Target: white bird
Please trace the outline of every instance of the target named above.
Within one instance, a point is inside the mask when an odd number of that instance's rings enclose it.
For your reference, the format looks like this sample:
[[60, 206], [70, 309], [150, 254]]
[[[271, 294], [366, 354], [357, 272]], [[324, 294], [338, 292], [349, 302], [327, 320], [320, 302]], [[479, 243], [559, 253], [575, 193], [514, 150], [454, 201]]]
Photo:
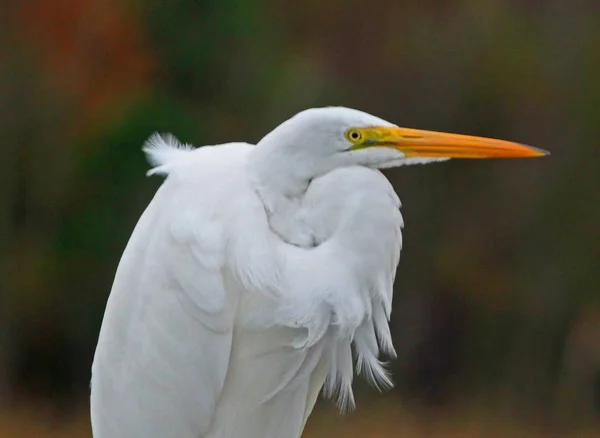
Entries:
[[197, 148], [179, 144], [173, 137], [153, 135], [143, 147], [154, 167], [149, 173], [167, 176], [137, 224], [120, 261], [105, 312], [92, 369], [90, 414], [95, 438], [299, 438], [322, 387], [326, 395], [335, 395], [342, 410], [353, 407], [352, 383], [354, 371], [363, 373], [370, 382], [383, 389], [393, 385], [379, 355], [395, 356], [388, 324], [392, 302], [392, 290], [402, 244], [400, 202], [392, 187], [377, 169], [453, 158], [532, 157], [547, 154], [539, 149], [499, 140], [402, 128], [369, 114], [347, 108], [331, 107], [305, 110], [277, 127], [256, 144], [233, 143]]

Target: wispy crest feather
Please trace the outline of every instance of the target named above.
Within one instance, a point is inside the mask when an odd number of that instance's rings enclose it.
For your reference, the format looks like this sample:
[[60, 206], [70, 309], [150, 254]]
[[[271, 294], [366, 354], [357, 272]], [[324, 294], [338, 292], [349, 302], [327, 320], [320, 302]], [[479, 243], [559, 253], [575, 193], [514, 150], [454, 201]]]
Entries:
[[165, 134], [153, 133], [144, 144], [142, 148], [150, 164], [154, 167], [147, 172], [147, 177], [156, 174], [167, 175], [170, 170], [171, 164], [179, 161], [187, 155], [190, 151], [194, 150], [193, 146], [186, 144], [182, 144], [174, 135], [167, 133]]

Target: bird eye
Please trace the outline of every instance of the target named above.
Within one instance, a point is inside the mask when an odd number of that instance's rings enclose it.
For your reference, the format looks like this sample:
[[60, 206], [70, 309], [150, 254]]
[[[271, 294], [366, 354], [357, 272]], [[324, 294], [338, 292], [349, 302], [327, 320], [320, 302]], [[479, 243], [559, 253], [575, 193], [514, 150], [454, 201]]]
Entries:
[[353, 143], [355, 143], [361, 140], [362, 139], [362, 135], [359, 131], [352, 129], [346, 132], [346, 136], [349, 141]]

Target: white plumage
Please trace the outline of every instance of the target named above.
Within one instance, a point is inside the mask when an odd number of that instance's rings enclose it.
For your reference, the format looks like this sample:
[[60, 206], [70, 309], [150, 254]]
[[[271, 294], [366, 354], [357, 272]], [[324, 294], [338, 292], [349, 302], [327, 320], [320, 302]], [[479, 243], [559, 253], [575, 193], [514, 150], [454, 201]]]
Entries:
[[379, 388], [392, 386], [379, 354], [395, 355], [388, 325], [392, 301], [392, 289], [402, 243], [400, 201], [378, 167], [434, 161], [446, 158], [434, 155], [416, 156], [403, 151], [400, 136], [394, 144], [384, 134], [402, 129], [373, 116], [343, 107], [306, 110], [279, 126], [255, 146], [242, 142], [197, 148], [179, 145], [173, 137], [153, 135], [144, 148], [154, 168], [148, 173], [167, 177], [140, 219], [122, 256], [108, 302], [92, 369], [91, 414], [95, 438], [299, 438], [320, 390], [336, 396], [341, 409], [354, 406], [352, 387], [354, 368]]

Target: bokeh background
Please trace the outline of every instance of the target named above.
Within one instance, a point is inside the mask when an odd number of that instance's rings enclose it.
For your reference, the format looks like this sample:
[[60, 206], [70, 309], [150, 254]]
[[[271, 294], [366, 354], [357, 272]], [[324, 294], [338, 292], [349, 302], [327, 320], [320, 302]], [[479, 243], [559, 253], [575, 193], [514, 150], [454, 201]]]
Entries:
[[369, 0], [179, 0], [175, 1], [71, 0], [11, 0], [0, 2], [0, 272], [0, 437], [89, 437], [88, 404], [90, 365], [105, 304], [117, 262], [136, 221], [161, 181], [143, 176], [148, 166], [139, 148], [154, 130], [172, 132], [183, 141], [199, 145], [238, 140], [255, 142], [276, 125], [303, 108], [340, 104], [368, 111], [404, 126], [497, 137], [539, 146], [553, 153], [543, 160], [461, 161], [385, 171], [403, 200], [405, 243], [396, 285], [393, 331], [399, 358], [393, 365], [397, 389], [382, 396], [358, 382], [358, 411], [341, 418], [329, 402], [320, 402], [308, 425], [305, 437], [600, 437], [600, 147], [600, 3], [596, 0]]

